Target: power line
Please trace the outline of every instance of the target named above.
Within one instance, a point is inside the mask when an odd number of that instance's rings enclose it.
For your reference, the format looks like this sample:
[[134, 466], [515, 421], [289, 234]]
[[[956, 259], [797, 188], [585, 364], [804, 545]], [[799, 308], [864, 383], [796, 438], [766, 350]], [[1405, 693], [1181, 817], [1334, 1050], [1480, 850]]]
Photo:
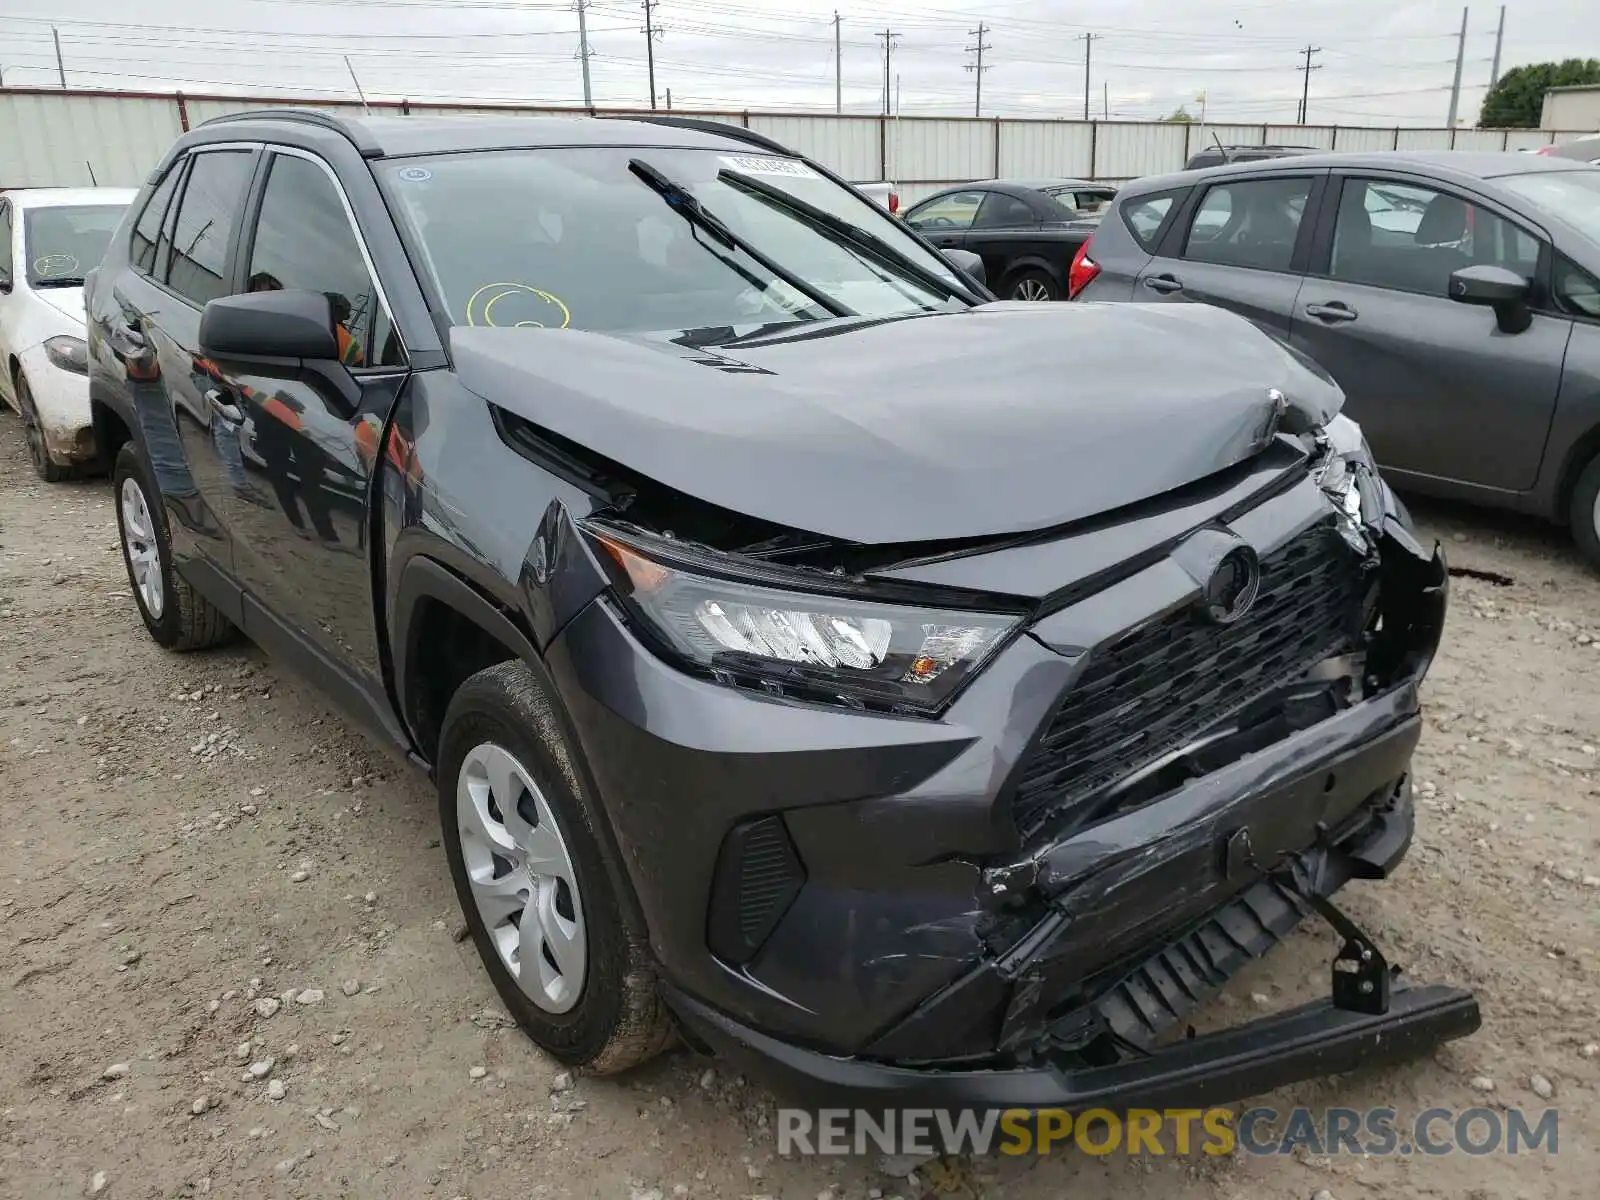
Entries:
[[965, 64], [964, 69], [974, 73], [975, 81], [974, 116], [981, 116], [982, 86], [983, 73], [993, 67], [984, 63], [983, 58], [986, 51], [992, 48], [984, 39], [988, 29], [981, 21], [978, 28], [968, 32], [976, 38], [974, 45], [966, 47], [967, 53], [976, 53], [976, 62]]

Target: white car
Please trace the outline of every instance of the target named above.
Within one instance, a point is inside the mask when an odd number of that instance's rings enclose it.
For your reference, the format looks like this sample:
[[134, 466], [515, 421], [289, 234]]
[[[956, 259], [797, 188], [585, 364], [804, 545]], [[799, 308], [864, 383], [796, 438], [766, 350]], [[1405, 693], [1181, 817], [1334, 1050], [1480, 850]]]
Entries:
[[88, 393], [83, 284], [86, 273], [97, 266], [136, 191], [131, 189], [22, 189], [0, 193], [0, 374], [0, 399], [18, 411], [24, 423], [30, 455], [40, 476], [55, 482], [95, 462], [98, 457]]

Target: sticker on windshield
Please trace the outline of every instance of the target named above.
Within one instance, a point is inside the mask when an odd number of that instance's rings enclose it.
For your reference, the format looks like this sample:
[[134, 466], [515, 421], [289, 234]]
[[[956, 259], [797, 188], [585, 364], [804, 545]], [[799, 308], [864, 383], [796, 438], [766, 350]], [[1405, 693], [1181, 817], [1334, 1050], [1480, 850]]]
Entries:
[[408, 182], [425, 182], [431, 179], [431, 172], [425, 168], [418, 166], [409, 166], [401, 169], [398, 173], [399, 178]]
[[730, 169], [749, 175], [781, 176], [795, 178], [820, 178], [819, 173], [800, 160], [764, 155], [721, 155], [721, 161]]

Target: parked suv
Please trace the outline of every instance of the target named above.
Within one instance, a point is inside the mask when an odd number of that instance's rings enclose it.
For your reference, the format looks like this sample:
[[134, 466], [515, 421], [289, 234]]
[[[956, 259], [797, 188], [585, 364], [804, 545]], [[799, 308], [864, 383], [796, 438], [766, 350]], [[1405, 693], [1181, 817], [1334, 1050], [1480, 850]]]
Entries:
[[[145, 186], [89, 288], [93, 403], [111, 444], [122, 542], [139, 615], [158, 643], [187, 650], [243, 633], [297, 668], [435, 776], [446, 857], [475, 943], [496, 988], [534, 1041], [565, 1062], [612, 1072], [649, 1058], [676, 1023], [691, 1043], [750, 1058], [796, 1092], [985, 1106], [1225, 1097], [1416, 1052], [1477, 1027], [1474, 998], [1453, 988], [1405, 986], [1325, 897], [1351, 877], [1382, 877], [1408, 847], [1419, 682], [1441, 635], [1447, 573], [1406, 527], [1331, 385], [1238, 318], [1216, 311], [995, 304], [914, 233], [816, 164], [741, 130], [680, 120], [345, 118], [281, 109], [210, 122], [180, 139]], [[1164, 1050], [1155, 1041], [1294, 926], [1312, 905], [1344, 933], [1329, 1000]]]
[[1106, 218], [1073, 270], [1074, 294], [1083, 300], [1213, 304], [1236, 312], [1332, 373], [1389, 476], [1403, 489], [1525, 511], [1567, 524], [1588, 561], [1600, 567], [1600, 171], [1573, 160], [1518, 153], [1386, 152], [1299, 157], [1138, 181], [1119, 192], [1118, 216]]

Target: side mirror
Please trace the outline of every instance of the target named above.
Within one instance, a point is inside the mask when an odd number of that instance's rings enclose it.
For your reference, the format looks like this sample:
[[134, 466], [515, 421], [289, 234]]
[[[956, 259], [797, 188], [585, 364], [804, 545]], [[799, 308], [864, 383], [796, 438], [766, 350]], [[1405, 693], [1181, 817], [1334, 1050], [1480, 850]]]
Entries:
[[223, 297], [210, 301], [202, 312], [199, 334], [200, 354], [216, 363], [241, 368], [245, 373], [284, 379], [303, 379], [342, 411], [354, 412], [361, 402], [361, 386], [341, 360], [330, 298], [326, 293], [301, 290], [275, 290]]
[[1488, 307], [1494, 310], [1500, 331], [1509, 334], [1518, 334], [1530, 327], [1532, 318], [1528, 303], [1530, 284], [1527, 279], [1506, 268], [1489, 265], [1475, 265], [1459, 269], [1451, 274], [1449, 282], [1449, 298], [1460, 303]]
[[986, 286], [986, 271], [982, 257], [974, 252], [961, 249], [951, 248], [941, 252], [948, 262], [958, 270], [971, 278], [981, 286]]
[[209, 301], [202, 314], [199, 333], [200, 352], [209, 359], [258, 368], [286, 368], [291, 375], [304, 363], [338, 362], [339, 356], [330, 300], [324, 293], [280, 289], [229, 296]]

